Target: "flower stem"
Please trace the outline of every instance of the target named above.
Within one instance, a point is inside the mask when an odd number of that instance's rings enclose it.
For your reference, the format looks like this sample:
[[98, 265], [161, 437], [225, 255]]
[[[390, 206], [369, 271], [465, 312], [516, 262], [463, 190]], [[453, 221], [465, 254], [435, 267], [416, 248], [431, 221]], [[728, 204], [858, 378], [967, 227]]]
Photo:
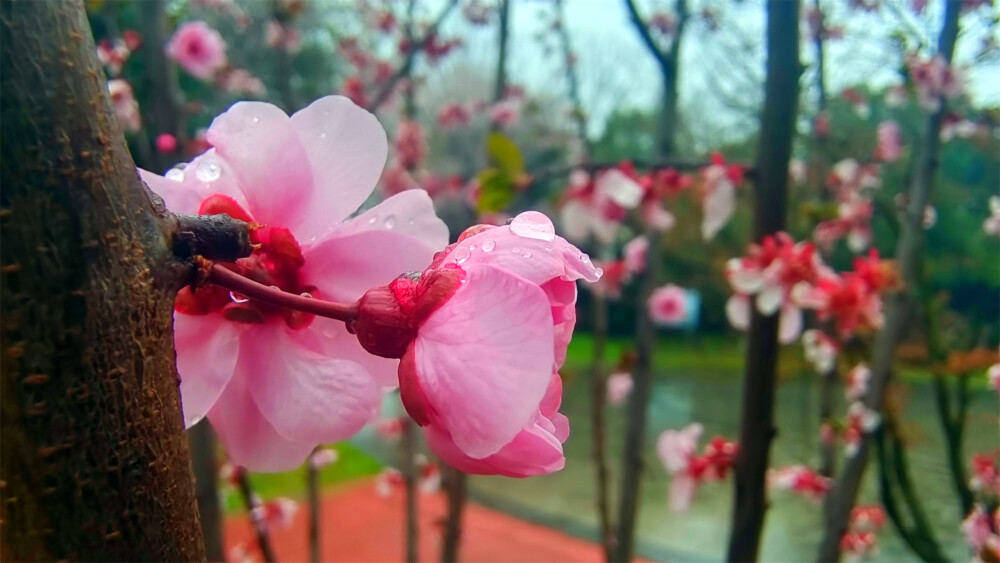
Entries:
[[207, 280], [209, 283], [223, 287], [242, 294], [249, 298], [290, 309], [304, 312], [323, 317], [348, 322], [354, 319], [357, 314], [357, 305], [337, 303], [315, 298], [301, 296], [255, 282], [219, 264], [212, 264]]

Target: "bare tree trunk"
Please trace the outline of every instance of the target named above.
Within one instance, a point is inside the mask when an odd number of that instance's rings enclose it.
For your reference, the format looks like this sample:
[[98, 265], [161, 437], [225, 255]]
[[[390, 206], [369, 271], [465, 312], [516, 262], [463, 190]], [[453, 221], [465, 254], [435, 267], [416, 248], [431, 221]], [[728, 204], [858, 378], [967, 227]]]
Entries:
[[603, 294], [595, 293], [593, 305], [594, 309], [594, 334], [593, 355], [591, 367], [591, 422], [592, 456], [595, 468], [595, 482], [600, 538], [606, 561], [612, 561], [616, 542], [610, 508], [609, 479], [606, 446], [606, 425], [605, 412], [607, 401], [607, 378], [604, 371], [604, 361], [607, 332], [607, 303]]
[[[182, 96], [178, 83], [176, 65], [166, 57], [164, 49], [169, 37], [166, 10], [166, 0], [144, 0], [136, 4], [140, 13], [143, 36], [142, 50], [144, 66], [142, 85], [148, 101], [140, 107], [150, 150], [149, 157], [156, 173], [162, 173], [170, 166], [182, 160], [186, 136]], [[178, 141], [176, 149], [169, 153], [161, 153], [156, 149], [155, 140], [157, 136], [165, 133], [174, 135]]]
[[222, 527], [222, 517], [219, 499], [218, 482], [218, 467], [216, 461], [216, 437], [208, 421], [202, 420], [190, 429], [188, 433], [195, 478], [198, 505], [206, 554], [208, 561], [225, 561]]
[[402, 460], [400, 464], [404, 482], [405, 496], [405, 562], [412, 563], [418, 560], [419, 552], [417, 469], [415, 465], [416, 445], [416, 439], [414, 425], [409, 419], [405, 419], [403, 424], [400, 447]]
[[[727, 561], [751, 561], [757, 559], [766, 506], [765, 484], [771, 441], [775, 434], [774, 415], [775, 376], [778, 357], [778, 334], [779, 314], [764, 316], [753, 306], [748, 340], [739, 437], [740, 450], [734, 466], [734, 503]], [[794, 137], [801, 67], [799, 59], [799, 0], [770, 0], [767, 4], [767, 57], [764, 107], [762, 111], [754, 187], [754, 239], [758, 241], [784, 228], [787, 202], [788, 166]]]
[[[924, 232], [923, 219], [937, 165], [941, 126], [946, 109], [943, 99], [940, 108], [929, 117], [923, 137], [916, 153], [908, 191], [908, 205], [896, 251], [904, 288], [886, 299], [884, 325], [876, 339], [870, 388], [865, 401], [868, 408], [881, 409], [885, 389], [892, 372], [894, 351], [902, 336], [912, 311], [913, 293], [919, 289], [920, 271]], [[824, 503], [825, 529], [818, 556], [820, 561], [832, 561], [839, 558], [839, 542], [846, 529], [850, 512], [854, 504], [868, 459], [871, 439], [864, 434], [857, 455], [848, 460], [842, 473], [827, 496]], [[961, 2], [945, 2], [944, 21], [939, 41], [938, 54], [950, 65], [958, 33]]]
[[177, 223], [140, 181], [113, 113], [81, 1], [65, 2], [3, 2], [0, 6], [0, 52], [2, 109], [0, 223], [2, 273], [0, 411], [2, 559], [23, 561], [59, 559], [196, 561], [205, 559], [187, 443], [183, 430], [171, 333], [174, 296], [189, 272], [171, 254], [171, 235]]

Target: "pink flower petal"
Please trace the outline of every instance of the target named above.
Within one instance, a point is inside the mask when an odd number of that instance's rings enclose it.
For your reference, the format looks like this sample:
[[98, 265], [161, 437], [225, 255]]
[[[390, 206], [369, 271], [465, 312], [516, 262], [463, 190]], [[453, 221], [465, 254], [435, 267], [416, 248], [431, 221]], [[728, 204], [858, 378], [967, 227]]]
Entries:
[[779, 341], [783, 344], [789, 344], [793, 342], [798, 338], [802, 331], [803, 322], [801, 309], [793, 306], [786, 306], [782, 308], [779, 320]]
[[400, 361], [374, 356], [363, 349], [356, 336], [347, 332], [344, 322], [317, 317], [312, 322], [308, 330], [294, 331], [292, 335], [300, 344], [318, 353], [329, 357], [356, 363], [364, 367], [375, 381], [377, 386], [384, 390], [398, 387], [397, 370]]
[[735, 211], [735, 189], [732, 183], [725, 181], [720, 181], [706, 197], [703, 204], [704, 212], [702, 227], [702, 235], [705, 240], [711, 240], [728, 222]]
[[[315, 187], [308, 155], [289, 117], [276, 106], [261, 102], [239, 102], [215, 119], [207, 133], [207, 141], [216, 148], [217, 154], [231, 166], [237, 182], [249, 205], [249, 211], [256, 221], [270, 225], [294, 228], [306, 214], [324, 215], [324, 209], [310, 206]], [[337, 221], [336, 217], [327, 217], [331, 221]]]
[[727, 301], [725, 309], [727, 318], [731, 325], [737, 330], [744, 331], [748, 329], [750, 318], [750, 302], [748, 297], [738, 294], [730, 297]]
[[305, 148], [315, 190], [310, 206], [322, 209], [323, 213], [311, 213], [304, 222], [295, 227], [295, 233], [304, 240], [314, 237], [319, 237], [333, 225], [349, 216], [367, 199], [374, 189], [385, 165], [387, 153], [387, 140], [385, 131], [374, 115], [342, 96], [327, 96], [317, 100], [291, 117], [291, 122]]
[[377, 414], [380, 398], [374, 382], [363, 367], [355, 363], [318, 354], [298, 344], [284, 325], [277, 323], [268, 323], [244, 334], [239, 368], [246, 378], [252, 396], [260, 411], [277, 432], [291, 441], [317, 444], [345, 439], [357, 432]]
[[243, 466], [252, 471], [263, 472], [278, 472], [291, 470], [301, 465], [317, 444], [292, 442], [279, 435], [261, 413], [251, 396], [242, 375], [237, 374], [230, 381], [225, 390], [208, 415], [213, 427], [218, 434], [232, 463]]
[[[537, 286], [522, 278], [491, 266], [475, 265], [468, 268], [466, 282], [445, 304], [426, 319], [415, 342], [415, 364], [423, 391], [443, 426], [450, 431], [456, 445], [470, 457], [484, 458], [497, 452], [523, 429], [535, 414], [550, 382], [553, 364], [552, 318], [546, 296]], [[479, 366], [477, 373], [470, 373], [469, 366]]]
[[174, 312], [174, 339], [177, 352], [177, 369], [181, 379], [180, 389], [184, 414], [185, 427], [191, 427], [203, 418], [220, 397], [234, 373], [239, 353], [240, 326], [234, 323], [225, 322], [217, 315], [187, 315]]
[[316, 286], [324, 299], [351, 303], [362, 296], [368, 289], [389, 283], [400, 275], [412, 271], [423, 271], [430, 262], [435, 250], [416, 238], [389, 230], [355, 232], [344, 236], [336, 235], [304, 250], [305, 264], [299, 272], [306, 283]]
[[344, 236], [366, 231], [392, 231], [399, 234], [410, 236], [422, 242], [434, 252], [443, 249], [448, 243], [449, 238], [448, 227], [435, 213], [433, 202], [425, 190], [414, 189], [402, 192], [391, 197], [374, 207], [345, 222], [334, 227], [327, 236]]
[[657, 452], [662, 463], [668, 472], [675, 474], [680, 472], [687, 467], [691, 457], [695, 452], [697, 443], [703, 432], [703, 426], [698, 423], [693, 423], [680, 430], [665, 430], [659, 437], [657, 443]]
[[[229, 165], [217, 156], [215, 150], [211, 149], [204, 154], [196, 158], [183, 169], [174, 169], [168, 172], [166, 178], [147, 171], [139, 169], [140, 176], [156, 194], [163, 198], [168, 209], [177, 213], [196, 214], [202, 202], [211, 195], [219, 194], [234, 198], [242, 207], [247, 208], [246, 199], [236, 183], [236, 177]], [[218, 171], [218, 176], [213, 172], [209, 176], [208, 171]], [[215, 178], [207, 181], [199, 178]]]
[[561, 442], [557, 437], [536, 425], [519, 432], [515, 438], [494, 454], [481, 459], [475, 459], [463, 453], [448, 436], [435, 427], [428, 427], [426, 434], [427, 442], [431, 450], [450, 466], [470, 474], [501, 475], [520, 478], [548, 474], [561, 470], [566, 465]]
[[697, 491], [698, 485], [694, 478], [685, 474], [679, 474], [674, 476], [669, 489], [669, 505], [672, 512], [677, 513], [682, 513], [687, 511], [690, 507]]

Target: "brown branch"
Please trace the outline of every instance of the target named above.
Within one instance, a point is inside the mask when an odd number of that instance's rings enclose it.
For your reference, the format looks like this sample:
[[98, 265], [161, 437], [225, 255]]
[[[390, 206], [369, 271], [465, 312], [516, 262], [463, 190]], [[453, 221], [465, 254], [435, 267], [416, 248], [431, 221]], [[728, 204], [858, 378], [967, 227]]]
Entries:
[[418, 469], [415, 462], [416, 450], [416, 432], [414, 423], [409, 418], [402, 418], [403, 422], [400, 446], [402, 460], [400, 466], [404, 482], [405, 496], [405, 562], [410, 563], [415, 563], [419, 557], [418, 496], [417, 484], [418, 478]]
[[[886, 387], [891, 377], [895, 349], [902, 338], [913, 307], [913, 297], [910, 293], [919, 287], [924, 230], [923, 219], [937, 165], [941, 126], [947, 109], [943, 99], [941, 107], [928, 117], [923, 139], [914, 156], [913, 172], [909, 184], [908, 208], [896, 249], [896, 254], [905, 288], [886, 298], [884, 326], [876, 338], [871, 382], [865, 405], [871, 409], [881, 409]], [[840, 540], [847, 528], [848, 519], [858, 493], [862, 476], [869, 456], [870, 436], [862, 437], [858, 453], [847, 462], [844, 470], [826, 497], [824, 506], [825, 528], [818, 556], [824, 562], [838, 559]], [[939, 54], [950, 65], [959, 29], [961, 2], [945, 2], [945, 16], [939, 41]]]
[[258, 509], [262, 507], [260, 500], [255, 494], [249, 481], [248, 471], [242, 467], [235, 467], [237, 486], [247, 508], [248, 514], [254, 529], [259, 549], [265, 563], [274, 563], [276, 559], [270, 540], [269, 533], [262, 512]]
[[[727, 555], [728, 561], [751, 561], [757, 559], [767, 503], [765, 487], [771, 441], [776, 433], [774, 425], [774, 408], [778, 347], [779, 315], [764, 316], [756, 307], [752, 307], [742, 400], [739, 438], [740, 450], [734, 466], [734, 500], [731, 532]], [[757, 177], [754, 183], [754, 237], [756, 241], [785, 228], [788, 182], [788, 168], [794, 136], [801, 68], [799, 60], [799, 1], [771, 0], [767, 4], [767, 52], [765, 98], [758, 141]]]
[[447, 506], [447, 515], [442, 543], [441, 562], [446, 563], [454, 563], [459, 561], [459, 549], [461, 544], [463, 512], [467, 494], [467, 475], [458, 470], [445, 465], [444, 472], [445, 484], [448, 501]]
[[430, 26], [421, 40], [415, 44], [411, 44], [402, 64], [390, 77], [385, 80], [373, 99], [367, 106], [368, 111], [375, 112], [390, 97], [398, 82], [409, 75], [417, 55], [424, 50], [429, 43], [433, 40], [439, 27], [444, 20], [457, 5], [458, 0], [449, 0], [438, 16]]
[[311, 563], [318, 563], [322, 558], [320, 526], [321, 520], [321, 489], [319, 475], [319, 470], [313, 459], [317, 452], [321, 450], [321, 446], [317, 446], [313, 451], [306, 465], [307, 471], [307, 494], [309, 510], [308, 531], [309, 550]]
[[613, 561], [615, 538], [610, 508], [610, 498], [608, 465], [606, 447], [606, 431], [605, 411], [607, 404], [607, 379], [604, 369], [604, 362], [608, 324], [607, 313], [607, 303], [603, 294], [595, 291], [593, 304], [594, 328], [594, 337], [593, 354], [590, 373], [591, 381], [590, 407], [591, 411], [591, 451], [595, 469], [595, 484], [597, 500], [597, 509], [600, 533], [600, 543], [604, 551], [606, 561]]
[[188, 432], [193, 467], [195, 476], [198, 505], [206, 551], [207, 561], [224, 561], [225, 557], [220, 502], [218, 486], [218, 466], [216, 462], [217, 441], [208, 420], [203, 419], [192, 427]]
[[662, 50], [650, 33], [649, 26], [640, 15], [636, 6], [634, 0], [625, 0], [625, 4], [632, 23], [642, 42], [663, 70], [671, 65], [668, 54]]

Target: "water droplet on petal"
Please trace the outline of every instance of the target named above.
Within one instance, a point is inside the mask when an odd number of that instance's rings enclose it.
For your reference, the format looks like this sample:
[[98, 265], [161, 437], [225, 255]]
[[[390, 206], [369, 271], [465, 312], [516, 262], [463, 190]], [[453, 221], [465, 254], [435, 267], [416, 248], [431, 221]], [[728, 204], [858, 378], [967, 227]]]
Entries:
[[477, 248], [477, 246], [473, 244], [474, 245], [470, 245], [470, 247], [469, 247], [471, 251], [475, 251]]
[[333, 338], [337, 336], [337, 330], [332, 327], [322, 329], [321, 334], [326, 338]]
[[460, 264], [466, 261], [470, 257], [471, 253], [468, 247], [463, 246], [456, 249], [454, 253], [454, 258], [455, 262]]
[[384, 220], [384, 225], [386, 229], [394, 229], [396, 222], [396, 217], [393, 215], [388, 215]]
[[260, 120], [260, 118], [255, 116], [252, 120], [254, 124], [255, 123], [258, 123]]
[[415, 219], [412, 218], [408, 220], [408, 225], [412, 226], [413, 225], [415, 224]]
[[378, 215], [377, 214], [373, 214], [368, 220], [369, 225], [370, 224], [374, 224], [376, 223], [378, 219]]
[[301, 297], [306, 298], [311, 298], [313, 297], [311, 293], [307, 292], [302, 292], [300, 295]]
[[510, 222], [510, 229], [511, 233], [521, 237], [526, 238], [548, 241], [554, 240], [555, 236], [555, 229], [550, 219], [542, 213], [535, 211], [528, 211], [518, 215]]
[[280, 287], [275, 285], [270, 285], [269, 288], [274, 290], [281, 291], [282, 291]]
[[482, 244], [482, 252], [492, 252], [495, 248], [496, 244], [493, 239], [485, 239]]
[[178, 168], [171, 168], [165, 175], [166, 178], [177, 182], [183, 182], [185, 175], [184, 171]]
[[510, 251], [511, 253], [516, 254], [521, 254], [521, 249], [518, 247], [513, 247]]
[[590, 256], [585, 253], [581, 253], [579, 257], [580, 260], [585, 263], [589, 263], [590, 261]]
[[599, 278], [600, 278], [604, 275], [604, 271], [603, 268], [599, 267], [595, 269], [595, 275]]
[[239, 293], [231, 291], [229, 294], [232, 301], [236, 303], [247, 303], [250, 299]]
[[199, 423], [205, 417], [201, 416], [199, 416], [192, 419], [187, 422], [186, 426], [191, 427]]
[[325, 139], [327, 137], [327, 133], [326, 132], [322, 132], [319, 134], [319, 138], [321, 139]]
[[525, 250], [522, 256], [525, 258], [529, 258], [533, 255], [532, 254], [529, 250]]
[[210, 160], [203, 160], [198, 166], [196, 170], [196, 176], [200, 181], [209, 182], [216, 180], [221, 176], [222, 170], [219, 164]]

